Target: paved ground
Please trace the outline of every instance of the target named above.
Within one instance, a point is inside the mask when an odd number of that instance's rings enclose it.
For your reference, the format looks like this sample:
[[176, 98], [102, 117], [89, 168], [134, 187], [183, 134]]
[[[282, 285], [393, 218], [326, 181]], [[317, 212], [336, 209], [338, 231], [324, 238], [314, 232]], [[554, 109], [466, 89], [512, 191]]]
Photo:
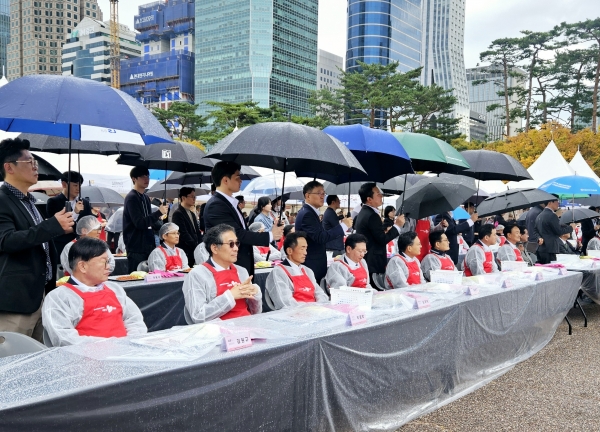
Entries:
[[530, 432], [571, 431], [600, 431], [600, 305], [583, 305], [589, 319], [588, 328], [583, 328], [583, 319], [579, 311], [572, 310], [569, 315], [573, 326], [573, 335], [569, 337], [565, 321], [560, 325], [553, 340], [540, 352], [528, 360], [514, 367], [511, 371], [477, 391], [426, 416], [417, 419], [401, 428], [397, 432], [522, 431]]

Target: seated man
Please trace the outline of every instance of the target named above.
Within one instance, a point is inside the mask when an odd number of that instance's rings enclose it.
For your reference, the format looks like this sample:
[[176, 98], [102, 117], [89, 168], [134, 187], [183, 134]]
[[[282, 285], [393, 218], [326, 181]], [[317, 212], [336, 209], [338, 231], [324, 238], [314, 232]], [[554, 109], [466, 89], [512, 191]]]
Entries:
[[503, 246], [506, 242], [505, 232], [505, 226], [500, 224], [496, 226], [496, 242], [499, 246]]
[[480, 275], [486, 273], [499, 272], [498, 267], [493, 256], [493, 253], [489, 247], [496, 244], [496, 232], [492, 224], [483, 224], [479, 231], [479, 239], [471, 247], [466, 255], [465, 259], [464, 268], [466, 276]]
[[169, 222], [162, 225], [159, 232], [160, 245], [151, 252], [148, 258], [148, 265], [149, 271], [159, 270], [164, 271], [180, 270], [189, 268], [187, 255], [184, 251], [176, 246], [179, 242], [179, 226], [173, 223]]
[[303, 265], [307, 254], [307, 248], [306, 233], [299, 231], [287, 235], [284, 244], [284, 248], [287, 258], [279, 265], [277, 265], [269, 275], [266, 281], [266, 289], [271, 299], [276, 310], [288, 307], [296, 306], [302, 303], [308, 303], [312, 302], [325, 303], [329, 302], [328, 297], [316, 281], [313, 271], [309, 268]]
[[[573, 247], [571, 243], [568, 241], [571, 237], [571, 233], [565, 233], [559, 237], [560, 239], [559, 250], [559, 254], [571, 254], [578, 255], [581, 253], [576, 249], [578, 248]], [[590, 241], [588, 244], [588, 250], [590, 249], [589, 246]]]
[[[281, 259], [281, 254], [271, 243], [267, 246], [253, 246], [254, 262], [267, 261], [273, 262]], [[262, 222], [255, 222], [250, 225], [248, 229], [253, 232], [265, 232], [265, 227]]]
[[71, 277], [66, 284], [51, 291], [44, 300], [42, 310], [42, 322], [53, 346], [65, 346], [112, 337], [123, 337], [131, 335], [145, 334], [147, 329], [140, 311], [134, 302], [128, 298], [123, 288], [115, 282], [106, 282], [109, 274], [109, 255], [107, 243], [95, 238], [83, 237], [71, 246], [69, 253], [69, 265], [73, 272]]
[[532, 257], [536, 256], [527, 251], [527, 247], [528, 243], [529, 235], [527, 228], [524, 226], [519, 226], [520, 232], [520, 240], [517, 246], [522, 256], [524, 261], [528, 263], [529, 266], [533, 266], [535, 264], [535, 260]]
[[385, 283], [387, 289], [400, 288], [410, 285], [426, 284], [418, 258], [421, 251], [421, 245], [420, 240], [415, 232], [408, 232], [400, 235], [398, 239], [398, 249], [400, 253], [392, 257], [387, 266], [385, 274]]
[[430, 272], [433, 270], [443, 270], [456, 271], [457, 269], [451, 258], [447, 253], [450, 248], [449, 241], [446, 235], [443, 231], [435, 231], [429, 233], [429, 242], [431, 246], [430, 253], [426, 255], [421, 263], [421, 268], [424, 276], [427, 281], [430, 281]]
[[345, 286], [361, 288], [371, 288], [369, 281], [369, 276], [367, 264], [363, 258], [367, 251], [366, 244], [367, 240], [366, 237], [360, 234], [350, 234], [345, 241], [345, 252], [339, 260], [334, 261], [328, 269], [325, 278], [328, 287], [336, 287]]
[[[86, 237], [95, 238], [99, 238], [102, 227], [96, 216], [90, 215], [80, 218], [75, 229], [79, 239]], [[72, 270], [69, 264], [69, 258], [68, 258], [70, 249], [77, 240], [76, 239], [66, 244], [60, 256], [60, 262], [65, 272], [65, 276], [72, 275]], [[109, 274], [113, 272], [115, 267], [115, 261], [114, 257], [110, 251], [108, 251], [109, 261], [109, 268], [110, 272]]]
[[209, 255], [207, 250], [206, 249], [204, 242], [202, 242], [195, 248], [194, 253], [194, 260], [196, 264], [197, 265], [202, 264], [208, 260], [210, 256]]
[[239, 244], [234, 228], [225, 224], [219, 224], [209, 229], [203, 237], [203, 241], [210, 258], [201, 265], [197, 265], [186, 277], [183, 284], [183, 291], [187, 316], [192, 323], [200, 323], [220, 318], [224, 320], [261, 313], [262, 309], [262, 295], [259, 287], [251, 282], [251, 278], [245, 268], [235, 265], [238, 256]]
[[517, 245], [521, 238], [521, 234], [520, 229], [514, 222], [508, 222], [504, 229], [506, 240], [505, 244], [500, 247], [497, 254], [497, 260], [500, 264], [503, 261], [524, 261], [522, 254]]

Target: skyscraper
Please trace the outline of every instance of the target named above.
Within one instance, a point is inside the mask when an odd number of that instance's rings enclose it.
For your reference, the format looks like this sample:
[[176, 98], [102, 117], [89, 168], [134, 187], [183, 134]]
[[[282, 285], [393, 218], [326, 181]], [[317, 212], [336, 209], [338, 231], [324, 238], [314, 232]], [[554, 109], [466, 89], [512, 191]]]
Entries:
[[317, 72], [318, 78], [317, 85], [317, 89], [327, 89], [332, 90], [340, 88], [339, 76], [340, 70], [343, 70], [343, 58], [332, 53], [319, 49], [318, 51]]
[[196, 2], [196, 37], [195, 102], [199, 104], [199, 114], [205, 114], [212, 109], [206, 101], [235, 102], [253, 101], [264, 107], [275, 104], [292, 114], [307, 116], [311, 114], [307, 101], [311, 91], [316, 89], [318, 6], [318, 0], [207, 0]]
[[24, 0], [11, 0], [10, 7], [10, 21], [11, 25], [10, 42], [8, 46], [8, 80], [14, 79], [26, 75], [42, 73], [47, 74], [61, 74], [61, 49], [66, 37], [85, 16], [102, 21], [103, 15], [96, 0], [52, 0], [48, 1]]
[[7, 65], [7, 52], [8, 44], [10, 41], [10, 19], [9, 4], [9, 0], [0, 0], [0, 67], [4, 73], [5, 69]]

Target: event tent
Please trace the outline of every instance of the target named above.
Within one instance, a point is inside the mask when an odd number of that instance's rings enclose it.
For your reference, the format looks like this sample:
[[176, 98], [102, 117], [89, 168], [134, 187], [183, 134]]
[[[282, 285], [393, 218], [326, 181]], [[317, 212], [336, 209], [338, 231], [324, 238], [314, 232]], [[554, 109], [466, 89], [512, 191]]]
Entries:
[[563, 157], [552, 139], [538, 159], [527, 169], [533, 180], [525, 180], [518, 182], [509, 182], [507, 186], [511, 189], [520, 188], [536, 188], [552, 178], [574, 175], [575, 171]]
[[582, 176], [589, 177], [600, 183], [600, 179], [593, 170], [587, 163], [578, 148], [577, 152], [569, 164], [574, 171], [576, 175]]

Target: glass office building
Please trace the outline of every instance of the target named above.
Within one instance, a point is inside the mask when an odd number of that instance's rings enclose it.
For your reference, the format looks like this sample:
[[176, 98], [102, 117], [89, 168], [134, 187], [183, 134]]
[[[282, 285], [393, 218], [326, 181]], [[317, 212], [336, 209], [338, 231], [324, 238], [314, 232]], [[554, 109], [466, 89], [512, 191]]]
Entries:
[[0, 67], [6, 70], [7, 62], [7, 52], [8, 44], [10, 41], [10, 19], [9, 4], [9, 0], [0, 0]]
[[312, 115], [306, 101], [311, 90], [316, 90], [318, 0], [230, 0], [226, 2], [219, 0], [205, 0], [196, 4], [196, 51], [195, 74], [195, 102], [199, 104], [198, 114], [205, 115], [213, 109], [205, 102], [212, 101], [235, 103], [249, 101], [258, 102], [261, 107], [267, 107], [275, 103], [293, 115]]

